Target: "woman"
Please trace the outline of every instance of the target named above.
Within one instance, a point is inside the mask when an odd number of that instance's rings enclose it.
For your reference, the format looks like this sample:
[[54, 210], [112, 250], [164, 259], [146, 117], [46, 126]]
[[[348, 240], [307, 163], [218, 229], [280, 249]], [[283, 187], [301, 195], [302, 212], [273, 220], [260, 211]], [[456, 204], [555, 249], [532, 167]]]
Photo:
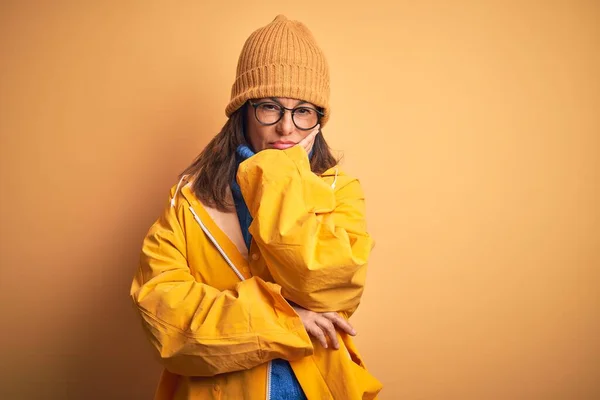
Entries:
[[155, 398], [160, 399], [372, 399], [381, 389], [380, 383], [368, 373], [350, 337], [356, 333], [347, 320], [357, 307], [364, 288], [367, 259], [374, 243], [366, 231], [364, 199], [359, 182], [339, 171], [320, 130], [329, 118], [329, 75], [325, 58], [305, 25], [279, 16], [271, 23], [255, 31], [246, 41], [240, 57], [230, 103], [225, 110], [229, 120], [172, 189], [169, 203], [144, 240], [140, 265], [130, 292], [141, 314], [147, 334], [158, 351], [165, 369]]

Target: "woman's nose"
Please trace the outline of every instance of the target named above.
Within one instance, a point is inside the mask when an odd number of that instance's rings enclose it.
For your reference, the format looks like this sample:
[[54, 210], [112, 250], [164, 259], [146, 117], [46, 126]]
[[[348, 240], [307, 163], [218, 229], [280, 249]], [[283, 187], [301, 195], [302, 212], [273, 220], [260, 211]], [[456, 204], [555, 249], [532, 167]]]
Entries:
[[288, 135], [294, 132], [295, 126], [293, 122], [292, 112], [288, 110], [284, 110], [284, 114], [280, 120], [277, 124], [277, 130], [279, 134], [284, 135]]

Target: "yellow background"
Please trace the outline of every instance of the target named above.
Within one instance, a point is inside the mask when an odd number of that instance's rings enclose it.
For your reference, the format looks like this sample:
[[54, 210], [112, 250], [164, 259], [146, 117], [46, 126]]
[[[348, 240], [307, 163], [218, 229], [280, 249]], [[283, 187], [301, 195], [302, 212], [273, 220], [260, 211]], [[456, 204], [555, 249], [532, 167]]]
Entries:
[[158, 215], [177, 176], [221, 127], [239, 52], [248, 34], [280, 13], [307, 23], [328, 56], [332, 78], [332, 118], [324, 132], [335, 150], [344, 152], [343, 166], [361, 179], [367, 194], [370, 231], [377, 240], [363, 302], [353, 321], [359, 333], [358, 344], [372, 372], [385, 384], [381, 399], [599, 399], [600, 395], [600, 3], [593, 1], [370, 1], [357, 3], [318, 1], [169, 2], [168, 1], [3, 1], [0, 5], [0, 166], [1, 170], [0, 397], [4, 399], [150, 399], [160, 372], [127, 295], [143, 235]]

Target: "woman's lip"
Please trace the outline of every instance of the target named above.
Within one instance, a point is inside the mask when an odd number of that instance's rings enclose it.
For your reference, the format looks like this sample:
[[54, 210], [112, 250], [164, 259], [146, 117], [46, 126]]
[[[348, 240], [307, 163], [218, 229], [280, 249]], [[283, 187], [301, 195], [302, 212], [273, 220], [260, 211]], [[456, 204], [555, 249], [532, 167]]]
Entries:
[[278, 141], [271, 144], [271, 145], [273, 148], [282, 150], [287, 149], [297, 144], [293, 142], [282, 141]]

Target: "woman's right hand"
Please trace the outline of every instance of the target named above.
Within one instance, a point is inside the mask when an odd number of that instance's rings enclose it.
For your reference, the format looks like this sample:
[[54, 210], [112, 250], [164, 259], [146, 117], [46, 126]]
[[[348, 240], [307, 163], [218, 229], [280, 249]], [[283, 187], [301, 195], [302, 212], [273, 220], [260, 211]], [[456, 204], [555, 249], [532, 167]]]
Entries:
[[315, 140], [320, 131], [320, 124], [319, 124], [304, 138], [296, 145], [303, 147], [307, 154], [311, 154], [310, 153], [314, 145]]
[[357, 335], [355, 331], [348, 321], [336, 312], [328, 312], [320, 313], [311, 311], [303, 308], [295, 304], [291, 304], [291, 305], [300, 317], [305, 328], [308, 334], [312, 336], [318, 340], [324, 348], [328, 348], [328, 340], [335, 350], [339, 349], [339, 345], [337, 337], [336, 327], [353, 336]]

